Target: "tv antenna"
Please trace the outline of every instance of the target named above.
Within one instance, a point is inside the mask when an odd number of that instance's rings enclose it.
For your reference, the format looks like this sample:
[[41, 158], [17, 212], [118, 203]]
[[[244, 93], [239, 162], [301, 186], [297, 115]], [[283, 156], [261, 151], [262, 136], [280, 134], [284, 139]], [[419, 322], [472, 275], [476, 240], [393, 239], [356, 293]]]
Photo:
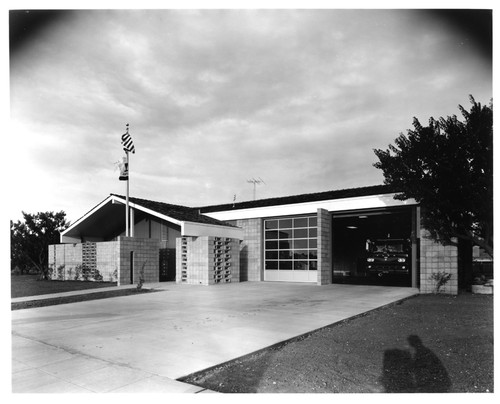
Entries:
[[261, 183], [265, 184], [264, 179], [263, 181], [260, 177], [257, 179], [253, 178], [249, 180], [247, 180], [248, 183], [252, 183], [253, 185], [253, 200], [257, 199], [256, 198], [256, 185], [258, 184], [260, 185]]

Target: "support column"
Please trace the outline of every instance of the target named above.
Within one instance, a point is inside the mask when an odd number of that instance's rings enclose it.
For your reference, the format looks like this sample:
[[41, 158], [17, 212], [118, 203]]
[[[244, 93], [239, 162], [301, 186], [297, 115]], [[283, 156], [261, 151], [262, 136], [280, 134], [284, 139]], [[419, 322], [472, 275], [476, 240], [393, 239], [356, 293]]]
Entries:
[[130, 233], [129, 231], [130, 237], [134, 237], [134, 222], [135, 224], [134, 215], [135, 212], [133, 208], [131, 206], [130, 211]]
[[332, 269], [331, 262], [332, 254], [331, 219], [331, 215], [328, 210], [322, 209], [317, 209], [317, 236], [318, 256], [317, 285], [326, 285], [332, 283]]
[[432, 240], [428, 232], [424, 229], [421, 230], [420, 257], [420, 293], [435, 293], [436, 282], [433, 278], [434, 274], [443, 273], [452, 275], [450, 279], [441, 289], [441, 293], [456, 295], [458, 292], [458, 253], [456, 245], [444, 245]]

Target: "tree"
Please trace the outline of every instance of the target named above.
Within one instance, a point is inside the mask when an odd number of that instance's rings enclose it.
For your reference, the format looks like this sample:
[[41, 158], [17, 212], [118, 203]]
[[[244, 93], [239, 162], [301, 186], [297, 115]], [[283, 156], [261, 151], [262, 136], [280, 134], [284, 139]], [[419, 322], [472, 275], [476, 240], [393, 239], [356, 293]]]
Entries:
[[413, 198], [422, 205], [422, 219], [424, 227], [429, 231], [432, 238], [444, 244], [457, 244], [456, 240], [465, 240], [481, 247], [493, 257], [493, 104], [484, 107], [470, 96], [471, 108], [469, 112], [459, 105], [464, 120], [460, 121], [455, 115], [437, 120], [430, 118], [428, 126], [422, 126], [415, 117], [413, 121], [414, 130], [408, 130], [407, 135], [401, 134], [387, 150], [374, 149], [379, 161], [373, 165], [384, 172], [385, 182], [398, 192], [394, 198], [402, 200]]
[[52, 212], [41, 212], [34, 214], [30, 214], [23, 212], [24, 221], [10, 222], [11, 234], [11, 267], [19, 267], [22, 272], [33, 266], [40, 272], [43, 278], [48, 279], [48, 246], [51, 244], [59, 244], [60, 233], [69, 226], [69, 222], [66, 222], [66, 213], [62, 211], [56, 213]]

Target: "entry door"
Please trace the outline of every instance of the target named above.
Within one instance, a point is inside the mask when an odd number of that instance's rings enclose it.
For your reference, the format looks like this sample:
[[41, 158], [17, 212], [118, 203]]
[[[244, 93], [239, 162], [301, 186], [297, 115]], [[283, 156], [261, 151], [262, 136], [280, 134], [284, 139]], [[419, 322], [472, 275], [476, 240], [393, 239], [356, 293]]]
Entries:
[[159, 249], [159, 282], [171, 281], [175, 281], [176, 269], [175, 249], [171, 248]]
[[130, 284], [133, 284], [134, 282], [134, 251], [130, 251]]

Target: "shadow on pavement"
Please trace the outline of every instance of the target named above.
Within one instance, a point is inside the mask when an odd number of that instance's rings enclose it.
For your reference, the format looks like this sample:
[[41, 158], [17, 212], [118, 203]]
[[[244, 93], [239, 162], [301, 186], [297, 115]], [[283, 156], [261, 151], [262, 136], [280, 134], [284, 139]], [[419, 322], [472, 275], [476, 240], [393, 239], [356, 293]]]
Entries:
[[424, 346], [420, 338], [416, 335], [409, 335], [408, 341], [414, 352], [413, 356], [409, 350], [391, 349], [384, 352], [383, 374], [381, 380], [387, 393], [433, 393], [448, 392], [451, 386], [451, 382], [446, 369], [436, 355], [428, 348]]

